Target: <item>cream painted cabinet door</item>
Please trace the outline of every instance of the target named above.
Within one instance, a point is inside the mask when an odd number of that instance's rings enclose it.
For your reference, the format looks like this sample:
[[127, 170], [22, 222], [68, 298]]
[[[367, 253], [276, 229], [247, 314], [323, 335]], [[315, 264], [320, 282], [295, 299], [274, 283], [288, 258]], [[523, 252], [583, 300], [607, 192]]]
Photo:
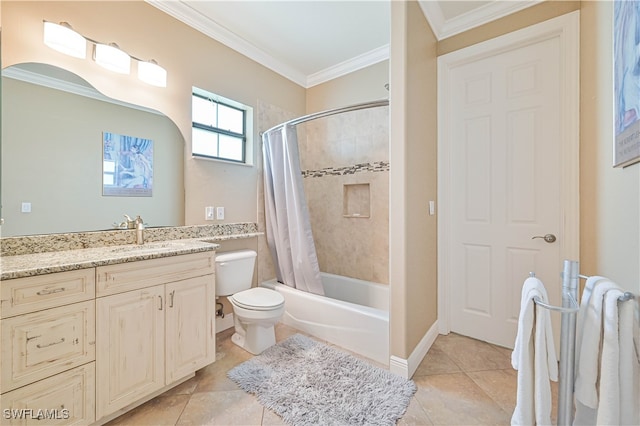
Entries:
[[165, 385], [164, 368], [165, 326], [164, 285], [156, 286], [97, 299], [97, 318], [96, 367], [97, 371], [96, 400], [97, 420], [120, 409], [141, 398], [147, 396]]
[[170, 384], [213, 362], [215, 358], [215, 342], [214, 307], [215, 299], [213, 274], [171, 283], [166, 285], [167, 308], [166, 315], [166, 383]]

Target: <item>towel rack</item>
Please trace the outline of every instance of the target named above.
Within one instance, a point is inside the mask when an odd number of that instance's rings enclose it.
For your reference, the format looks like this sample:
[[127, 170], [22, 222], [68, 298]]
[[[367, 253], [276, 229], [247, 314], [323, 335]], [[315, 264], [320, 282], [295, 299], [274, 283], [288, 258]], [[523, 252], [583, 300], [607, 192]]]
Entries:
[[[590, 277], [579, 274], [579, 262], [565, 259], [562, 274], [562, 307], [547, 304], [537, 297], [533, 299], [536, 304], [550, 310], [561, 312], [560, 352], [558, 391], [558, 406], [557, 425], [572, 425], [573, 421], [574, 405], [573, 407], [574, 378], [576, 323], [576, 314], [579, 310], [578, 297], [578, 279], [586, 279]], [[620, 302], [637, 298], [632, 292], [626, 292], [618, 298]], [[530, 277], [535, 277], [534, 273], [530, 272]]]
[[[633, 293], [629, 292], [625, 292], [625, 293], [617, 299], [620, 301], [628, 301], [636, 298], [636, 297]], [[579, 274], [578, 277], [585, 280], [589, 279], [590, 277], [585, 275]]]

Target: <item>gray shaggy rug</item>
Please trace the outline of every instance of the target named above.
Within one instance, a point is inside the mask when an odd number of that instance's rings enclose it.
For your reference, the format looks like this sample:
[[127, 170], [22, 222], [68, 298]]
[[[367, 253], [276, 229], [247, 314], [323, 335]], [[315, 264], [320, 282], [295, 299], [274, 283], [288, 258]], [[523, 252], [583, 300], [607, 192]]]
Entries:
[[269, 348], [262, 353], [230, 370], [227, 375], [245, 391], [256, 395], [260, 403], [282, 417], [285, 422], [295, 425], [395, 425], [397, 420], [404, 414], [416, 389], [414, 382], [369, 364], [350, 355], [301, 335], [297, 334]]

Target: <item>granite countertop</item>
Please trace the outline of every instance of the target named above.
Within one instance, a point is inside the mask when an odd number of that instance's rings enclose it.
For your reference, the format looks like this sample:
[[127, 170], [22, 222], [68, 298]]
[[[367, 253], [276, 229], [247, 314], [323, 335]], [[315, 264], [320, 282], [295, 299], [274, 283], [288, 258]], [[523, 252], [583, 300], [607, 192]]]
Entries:
[[5, 280], [94, 267], [143, 260], [216, 250], [220, 246], [215, 243], [213, 238], [205, 239], [185, 239], [146, 243], [142, 245], [129, 244], [108, 246], [84, 249], [68, 250], [0, 257], [0, 280]]
[[259, 232], [255, 223], [236, 223], [213, 225], [196, 225], [175, 227], [145, 228], [145, 242], [142, 246], [135, 244], [135, 230], [101, 231], [0, 238], [0, 280], [5, 280], [128, 262], [216, 250], [220, 247], [218, 242], [263, 236], [263, 232]]

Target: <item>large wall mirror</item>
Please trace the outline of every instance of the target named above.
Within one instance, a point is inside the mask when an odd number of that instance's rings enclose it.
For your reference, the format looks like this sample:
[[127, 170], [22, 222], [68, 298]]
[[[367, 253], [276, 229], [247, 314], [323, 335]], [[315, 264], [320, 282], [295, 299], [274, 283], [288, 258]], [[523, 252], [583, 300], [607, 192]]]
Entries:
[[[1, 173], [2, 237], [39, 234], [106, 230], [123, 221], [123, 215], [140, 215], [149, 226], [178, 226], [184, 224], [184, 140], [177, 126], [167, 117], [155, 111], [122, 103], [103, 96], [77, 75], [51, 65], [30, 63], [11, 66], [2, 70], [2, 142]], [[153, 195], [144, 197], [103, 195], [103, 136], [105, 132], [153, 140]]]

